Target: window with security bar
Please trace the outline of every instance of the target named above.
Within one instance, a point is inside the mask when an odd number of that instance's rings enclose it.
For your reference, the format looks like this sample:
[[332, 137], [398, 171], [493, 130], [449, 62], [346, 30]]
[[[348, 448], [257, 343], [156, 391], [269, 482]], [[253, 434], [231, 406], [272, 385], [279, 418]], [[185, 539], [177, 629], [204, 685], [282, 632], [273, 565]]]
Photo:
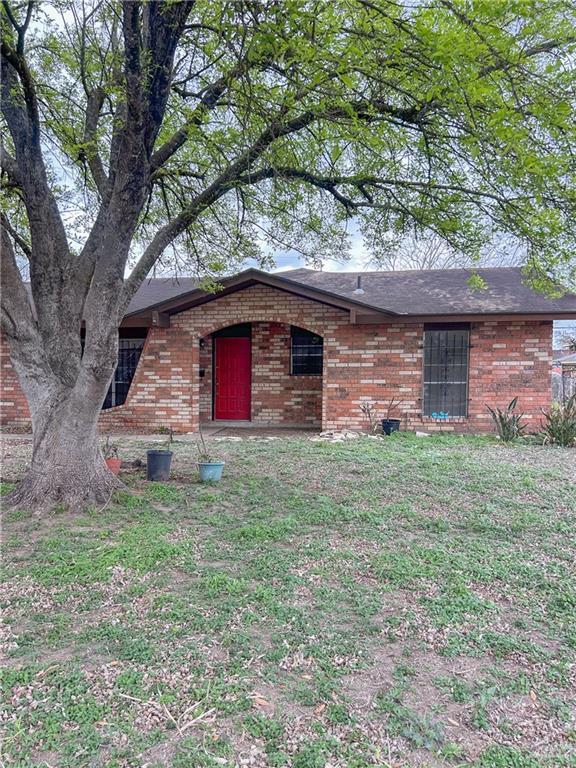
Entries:
[[130, 339], [128, 338], [119, 338], [118, 363], [114, 376], [103, 405], [103, 410], [124, 404], [134, 375], [136, 370], [143, 346], [144, 342], [143, 338]]
[[291, 375], [321, 375], [323, 370], [323, 341], [322, 337], [300, 328], [292, 326], [291, 331]]
[[424, 337], [423, 405], [423, 415], [435, 418], [466, 417], [468, 413], [469, 330], [467, 326], [460, 325], [448, 327], [425, 326]]

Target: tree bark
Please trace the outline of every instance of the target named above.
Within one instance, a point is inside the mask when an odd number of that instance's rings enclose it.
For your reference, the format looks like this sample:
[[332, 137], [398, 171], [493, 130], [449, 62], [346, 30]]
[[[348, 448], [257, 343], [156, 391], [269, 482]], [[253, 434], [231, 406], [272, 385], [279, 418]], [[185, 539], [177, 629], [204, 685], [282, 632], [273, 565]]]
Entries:
[[38, 375], [33, 390], [26, 391], [26, 377], [20, 377], [32, 414], [33, 437], [33, 451], [30, 469], [16, 488], [4, 498], [7, 507], [30, 510], [38, 514], [59, 506], [72, 510], [80, 510], [93, 505], [100, 506], [107, 503], [114, 490], [123, 486], [107, 467], [98, 440], [97, 422], [108, 385], [108, 379], [101, 375], [98, 382], [92, 377], [81, 374], [73, 388], [56, 385], [47, 375], [45, 394], [38, 397]]

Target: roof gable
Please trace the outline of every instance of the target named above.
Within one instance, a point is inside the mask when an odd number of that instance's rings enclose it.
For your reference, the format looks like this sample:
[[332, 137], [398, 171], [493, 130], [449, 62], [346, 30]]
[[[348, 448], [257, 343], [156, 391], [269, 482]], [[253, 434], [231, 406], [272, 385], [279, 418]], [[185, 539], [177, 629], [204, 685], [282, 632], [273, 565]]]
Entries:
[[[368, 303], [355, 297], [346, 297], [317, 286], [310, 287], [301, 282], [288, 280], [279, 274], [274, 274], [254, 269], [250, 269], [235, 275], [220, 280], [221, 290], [214, 292], [209, 292], [199, 289], [197, 285], [187, 290], [182, 291], [159, 301], [154, 304], [144, 305], [138, 290], [127, 310], [126, 317], [146, 311], [153, 310], [170, 314], [178, 313], [194, 306], [216, 300], [224, 295], [235, 292], [256, 284], [261, 284], [298, 295], [315, 301], [339, 308], [369, 311], [373, 310], [387, 316], [397, 314], [380, 307], [371, 308]], [[163, 288], [155, 285], [149, 293], [159, 295]]]

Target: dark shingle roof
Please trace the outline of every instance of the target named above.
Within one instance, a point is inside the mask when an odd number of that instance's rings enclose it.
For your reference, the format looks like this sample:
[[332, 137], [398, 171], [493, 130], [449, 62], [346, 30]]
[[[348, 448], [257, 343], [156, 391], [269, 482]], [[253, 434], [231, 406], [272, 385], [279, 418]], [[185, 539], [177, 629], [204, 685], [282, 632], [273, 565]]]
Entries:
[[[576, 294], [566, 294], [559, 298], [550, 299], [525, 285], [520, 268], [497, 268], [476, 270], [488, 286], [484, 290], [470, 289], [467, 281], [474, 272], [464, 269], [411, 271], [333, 272], [316, 271], [304, 268], [271, 274], [252, 269], [221, 281], [224, 286], [231, 280], [240, 288], [244, 277], [247, 283], [267, 279], [296, 292], [299, 286], [318, 293], [318, 298], [329, 303], [329, 296], [392, 314], [411, 316], [415, 315], [430, 316], [489, 314], [571, 314], [576, 317]], [[192, 278], [156, 278], [146, 280], [135, 295], [128, 308], [127, 314], [134, 314], [174, 299], [181, 295], [187, 299], [205, 295], [197, 289], [197, 281]], [[363, 294], [355, 293], [358, 275], [361, 276]]]
[[150, 278], [145, 280], [131, 300], [127, 310], [127, 314], [132, 314], [173, 298], [179, 295], [191, 292], [196, 289], [198, 282], [195, 278]]
[[[466, 282], [474, 272], [464, 269], [454, 269], [415, 271], [339, 273], [299, 269], [283, 273], [282, 276], [310, 287], [329, 291], [341, 297], [363, 302], [368, 305], [400, 314], [413, 315], [434, 315], [490, 313], [533, 313], [576, 312], [576, 295], [568, 294], [556, 299], [549, 299], [524, 284], [521, 268], [494, 268], [475, 271], [486, 281], [487, 288], [483, 290], [472, 290]], [[361, 275], [363, 294], [359, 296], [353, 292]]]

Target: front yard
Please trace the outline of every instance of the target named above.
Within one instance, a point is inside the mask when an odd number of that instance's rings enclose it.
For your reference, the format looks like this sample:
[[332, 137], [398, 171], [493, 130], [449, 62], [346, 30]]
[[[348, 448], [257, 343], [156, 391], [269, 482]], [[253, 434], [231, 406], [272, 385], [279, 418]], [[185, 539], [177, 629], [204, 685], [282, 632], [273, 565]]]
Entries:
[[[237, 765], [315, 768], [470, 766], [477, 768], [526, 768], [575, 766], [576, 736], [576, 451], [531, 446], [504, 447], [489, 439], [440, 436], [423, 439], [404, 434], [384, 440], [360, 439], [338, 444], [311, 442], [306, 436], [219, 442], [217, 448], [228, 462], [222, 484], [210, 487], [196, 483], [194, 445], [177, 442], [173, 482], [147, 485], [142, 468], [123, 474], [133, 493], [121, 493], [103, 509], [78, 517], [58, 513], [40, 521], [26, 513], [9, 513], [4, 520], [5, 583], [4, 749], [6, 766], [188, 768]], [[3, 479], [16, 480], [28, 447], [8, 446]], [[123, 458], [143, 457], [147, 443], [131, 439], [120, 444]]]

